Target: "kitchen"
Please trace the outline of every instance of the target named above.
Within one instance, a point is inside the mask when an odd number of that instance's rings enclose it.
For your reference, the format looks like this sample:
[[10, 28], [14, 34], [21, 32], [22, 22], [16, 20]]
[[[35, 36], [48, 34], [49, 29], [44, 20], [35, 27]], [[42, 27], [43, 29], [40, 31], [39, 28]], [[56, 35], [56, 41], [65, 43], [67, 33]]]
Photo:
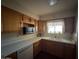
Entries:
[[77, 38], [77, 31], [78, 25], [77, 20], [78, 22], [77, 10], [78, 6], [77, 0], [39, 0], [20, 0], [2, 0], [1, 9], [1, 55], [2, 59], [76, 59], [77, 57]]

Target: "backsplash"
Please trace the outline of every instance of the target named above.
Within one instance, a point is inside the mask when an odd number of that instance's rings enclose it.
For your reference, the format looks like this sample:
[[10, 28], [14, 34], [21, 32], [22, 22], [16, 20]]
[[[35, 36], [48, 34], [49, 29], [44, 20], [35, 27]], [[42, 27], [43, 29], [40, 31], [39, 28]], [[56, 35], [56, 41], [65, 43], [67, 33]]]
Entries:
[[17, 34], [19, 33], [2, 33], [1, 36], [1, 40], [5, 40], [15, 38], [25, 38], [23, 39], [27, 38], [26, 39], [30, 37], [36, 37], [36, 33], [32, 34], [20, 35]]
[[12, 33], [1, 33], [1, 40], [11, 39], [12, 38], [16, 38], [18, 34], [19, 33], [14, 32]]
[[78, 33], [74, 33], [73, 36], [74, 40], [77, 41], [78, 41]]
[[64, 39], [73, 40], [73, 35], [68, 33], [62, 34], [54, 34], [44, 33], [44, 37], [49, 37], [53, 38]]
[[15, 34], [13, 33], [5, 33], [7, 34], [2, 34], [1, 41], [1, 46], [4, 46], [15, 43], [25, 40], [30, 40], [28, 39], [32, 38], [36, 37], [36, 33], [34, 34], [22, 35], [17, 36], [15, 32]]

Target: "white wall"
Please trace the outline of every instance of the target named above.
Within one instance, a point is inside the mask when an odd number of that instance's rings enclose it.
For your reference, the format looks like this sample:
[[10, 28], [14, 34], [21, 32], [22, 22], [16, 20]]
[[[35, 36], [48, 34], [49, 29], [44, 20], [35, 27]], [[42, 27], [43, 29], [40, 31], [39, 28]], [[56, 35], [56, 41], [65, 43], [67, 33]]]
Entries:
[[33, 14], [33, 13], [26, 9], [20, 4], [15, 0], [16, 1], [11, 0], [7, 1], [8, 0], [3, 0], [2, 3], [2, 5], [12, 9], [24, 14], [32, 17], [38, 20], [39, 18], [40, 17]]
[[47, 20], [60, 18], [69, 17], [77, 15], [76, 14], [76, 12], [69, 10], [71, 11], [63, 11], [52, 14], [53, 13], [49, 14], [40, 16], [40, 19], [43, 20]]
[[[52, 20], [55, 19], [56, 19], [68, 17], [76, 16], [76, 12], [72, 11], [64, 11], [60, 12], [52, 14], [53, 13], [45, 15], [44, 15], [40, 17], [42, 20], [54, 21]], [[48, 34], [47, 31], [47, 23], [45, 26], [45, 36], [52, 36], [53, 38], [53, 35], [52, 34]], [[64, 33], [64, 37], [68, 37], [68, 35], [70, 39], [71, 38], [73, 34], [71, 35], [67, 33]], [[62, 37], [62, 36], [61, 35], [61, 37]]]

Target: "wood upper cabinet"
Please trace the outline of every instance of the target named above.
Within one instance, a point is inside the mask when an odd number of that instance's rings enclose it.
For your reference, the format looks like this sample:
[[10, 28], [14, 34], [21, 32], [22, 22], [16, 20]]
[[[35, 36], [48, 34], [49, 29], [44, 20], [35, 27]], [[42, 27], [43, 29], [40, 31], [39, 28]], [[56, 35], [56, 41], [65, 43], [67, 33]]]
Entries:
[[35, 26], [35, 19], [26, 15], [20, 13], [9, 8], [2, 6], [1, 7], [1, 31], [4, 32], [17, 32], [21, 30], [21, 27], [23, 27], [23, 23], [30, 24], [34, 26]]
[[41, 52], [40, 41], [38, 41], [34, 43], [33, 46], [33, 53], [34, 57], [39, 54], [40, 50]]
[[35, 27], [37, 33], [38, 31], [38, 20], [35, 20]]
[[38, 31], [39, 33], [43, 33], [45, 30], [45, 22], [40, 20], [38, 22]]
[[31, 22], [30, 20], [31, 24], [33, 24], [35, 25], [35, 19], [33, 18], [31, 18]]
[[19, 13], [13, 10], [6, 7], [1, 6], [1, 10], [2, 8], [1, 13], [2, 11], [1, 18], [2, 16], [1, 20], [3, 25], [3, 30], [1, 31], [6, 32], [13, 32], [21, 30], [20, 29], [20, 22], [22, 18], [22, 15]]
[[33, 24], [34, 25], [35, 24], [35, 20], [31, 17], [24, 15], [23, 16], [23, 22], [29, 24]]
[[43, 32], [43, 22], [39, 20], [38, 23], [38, 32], [41, 32], [39, 33]]
[[29, 23], [29, 17], [25, 15], [23, 15], [23, 20], [22, 18], [23, 22], [24, 23]]

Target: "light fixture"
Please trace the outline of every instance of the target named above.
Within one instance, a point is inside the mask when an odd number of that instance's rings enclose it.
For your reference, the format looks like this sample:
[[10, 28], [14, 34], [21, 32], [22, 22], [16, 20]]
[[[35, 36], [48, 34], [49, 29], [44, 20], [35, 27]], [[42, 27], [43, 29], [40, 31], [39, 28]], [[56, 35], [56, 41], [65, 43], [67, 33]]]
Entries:
[[50, 6], [52, 6], [56, 4], [58, 0], [50, 0], [49, 3]]

